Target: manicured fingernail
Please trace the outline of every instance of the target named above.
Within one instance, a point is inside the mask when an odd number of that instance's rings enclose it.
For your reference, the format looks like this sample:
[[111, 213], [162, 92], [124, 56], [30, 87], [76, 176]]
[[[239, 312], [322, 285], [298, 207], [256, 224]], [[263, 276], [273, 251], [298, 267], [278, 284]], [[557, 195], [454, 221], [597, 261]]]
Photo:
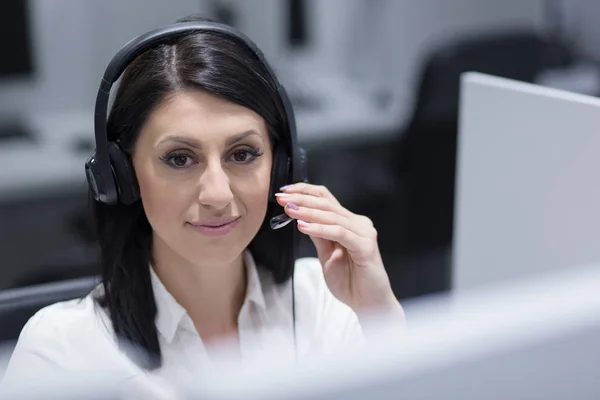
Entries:
[[281, 191], [285, 191], [285, 190], [290, 188], [292, 185], [286, 185], [280, 188]]
[[287, 203], [287, 206], [292, 209], [295, 210], [299, 210], [299, 206], [293, 203]]
[[276, 193], [275, 196], [277, 197], [286, 198], [284, 197], [288, 197], [291, 195], [287, 193]]
[[300, 226], [307, 227], [310, 225], [309, 223], [302, 220], [297, 220], [297, 224]]

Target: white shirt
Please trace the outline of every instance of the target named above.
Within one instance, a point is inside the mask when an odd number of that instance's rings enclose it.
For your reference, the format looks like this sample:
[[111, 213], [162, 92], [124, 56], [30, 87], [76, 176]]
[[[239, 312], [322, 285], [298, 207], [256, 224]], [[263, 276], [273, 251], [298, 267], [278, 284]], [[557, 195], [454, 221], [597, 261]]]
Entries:
[[[291, 280], [281, 285], [275, 285], [268, 271], [257, 267], [250, 253], [246, 250], [244, 257], [247, 273], [247, 287], [246, 296], [238, 318], [239, 351], [243, 362], [249, 365], [266, 353], [273, 354], [282, 362], [297, 360], [312, 354], [332, 353], [363, 342], [363, 334], [355, 313], [331, 294], [325, 282], [321, 266], [317, 258], [298, 259], [295, 266], [296, 340], [294, 344]], [[118, 349], [108, 316], [95, 302], [92, 294], [82, 299], [62, 302], [43, 308], [30, 319], [22, 330], [2, 383], [11, 385], [24, 379], [29, 384], [36, 379], [57, 373], [93, 373], [109, 371], [125, 381], [147, 377], [148, 373], [140, 369]], [[203, 369], [212, 365], [203, 343], [186, 311], [177, 302], [150, 268], [157, 311], [156, 323], [163, 360], [162, 367], [152, 372], [151, 376], [174, 385], [195, 377]]]

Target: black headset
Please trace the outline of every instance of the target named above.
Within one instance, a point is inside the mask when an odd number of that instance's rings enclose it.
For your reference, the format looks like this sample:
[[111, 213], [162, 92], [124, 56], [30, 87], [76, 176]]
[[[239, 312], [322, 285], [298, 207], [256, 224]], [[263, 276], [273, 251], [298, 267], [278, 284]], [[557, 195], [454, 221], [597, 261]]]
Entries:
[[118, 80], [129, 64], [144, 52], [155, 46], [183, 35], [201, 32], [215, 32], [229, 37], [246, 45], [256, 56], [267, 71], [271, 80], [275, 85], [284, 109], [289, 137], [288, 141], [283, 140], [274, 147], [269, 201], [275, 202], [274, 194], [283, 186], [292, 183], [308, 181], [306, 153], [298, 144], [295, 118], [291, 103], [284, 88], [279, 81], [260, 50], [247, 36], [227, 25], [214, 22], [201, 21], [176, 23], [143, 34], [129, 41], [112, 59], [105, 70], [96, 99], [94, 121], [96, 149], [85, 163], [85, 170], [88, 184], [96, 202], [112, 205], [119, 203], [129, 205], [140, 199], [139, 188], [129, 154], [122, 150], [117, 142], [109, 141], [107, 131], [107, 120], [110, 92], [114, 83]]

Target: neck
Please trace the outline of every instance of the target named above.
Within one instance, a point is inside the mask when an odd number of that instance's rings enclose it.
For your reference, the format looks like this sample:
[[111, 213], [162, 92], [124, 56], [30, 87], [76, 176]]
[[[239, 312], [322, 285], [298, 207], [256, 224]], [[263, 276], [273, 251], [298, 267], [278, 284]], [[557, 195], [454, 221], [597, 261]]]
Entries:
[[152, 251], [153, 267], [157, 275], [167, 290], [186, 311], [194, 323], [198, 332], [204, 341], [218, 340], [237, 334], [237, 320], [246, 294], [246, 274], [242, 254], [230, 262], [219, 265], [206, 265], [194, 264], [177, 255], [164, 244], [154, 242]]

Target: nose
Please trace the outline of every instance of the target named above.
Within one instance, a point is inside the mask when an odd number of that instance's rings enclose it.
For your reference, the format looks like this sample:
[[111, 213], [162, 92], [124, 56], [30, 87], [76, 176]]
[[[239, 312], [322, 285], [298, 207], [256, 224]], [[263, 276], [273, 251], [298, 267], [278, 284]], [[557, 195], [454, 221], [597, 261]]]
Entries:
[[206, 207], [221, 210], [228, 206], [233, 200], [233, 194], [231, 190], [229, 177], [222, 167], [220, 161], [215, 161], [217, 162], [210, 163], [203, 172], [201, 179], [200, 190], [198, 199], [201, 204]]

